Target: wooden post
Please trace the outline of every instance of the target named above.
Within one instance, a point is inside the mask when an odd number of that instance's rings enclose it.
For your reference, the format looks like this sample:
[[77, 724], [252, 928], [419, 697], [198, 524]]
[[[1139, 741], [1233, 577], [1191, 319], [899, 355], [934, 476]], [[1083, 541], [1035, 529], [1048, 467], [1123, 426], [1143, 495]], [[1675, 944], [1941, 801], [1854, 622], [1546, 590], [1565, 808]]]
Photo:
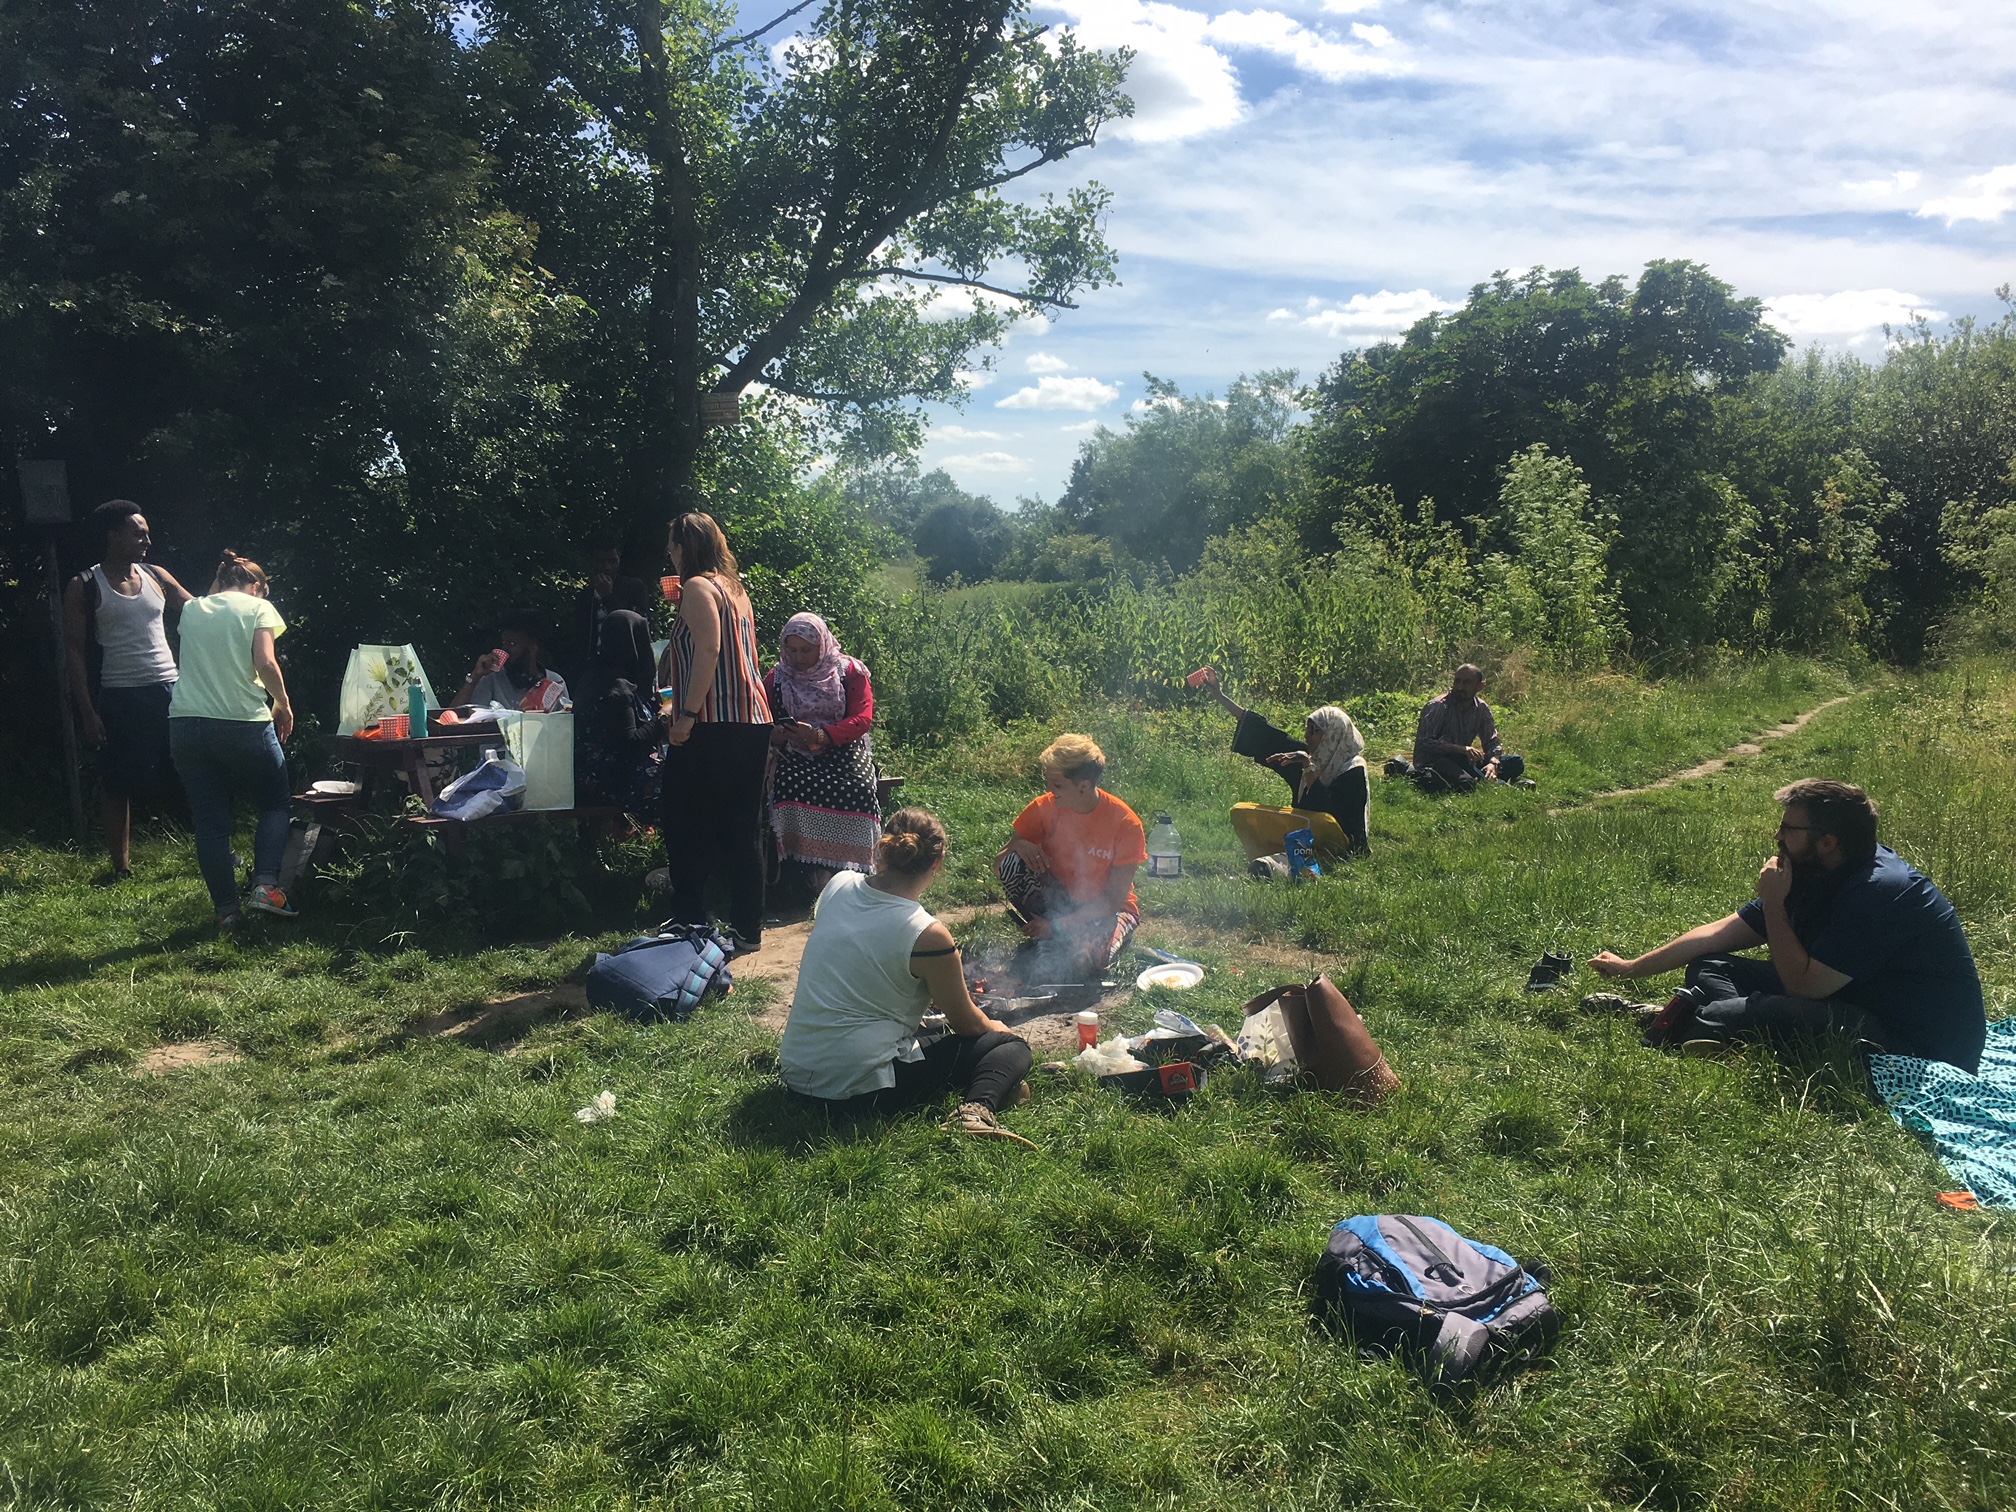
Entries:
[[58, 549], [53, 531], [47, 544], [47, 575], [51, 608], [58, 715], [63, 737], [64, 764], [69, 804], [75, 837], [81, 846], [88, 842], [79, 771], [80, 766], [76, 727], [69, 682]]
[[88, 843], [80, 783], [76, 728], [68, 676], [57, 531], [72, 520], [65, 460], [18, 460], [17, 473], [22, 494], [24, 519], [30, 524], [50, 527], [47, 545], [47, 576], [50, 599], [58, 715], [62, 733], [66, 782], [74, 832], [80, 845]]

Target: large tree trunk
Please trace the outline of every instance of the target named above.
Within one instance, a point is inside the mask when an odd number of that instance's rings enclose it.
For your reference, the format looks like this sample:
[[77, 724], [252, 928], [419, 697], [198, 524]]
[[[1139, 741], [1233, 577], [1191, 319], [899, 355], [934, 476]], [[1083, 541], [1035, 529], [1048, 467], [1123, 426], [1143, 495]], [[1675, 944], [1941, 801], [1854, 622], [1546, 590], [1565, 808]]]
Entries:
[[625, 565], [634, 575], [653, 576], [664, 559], [666, 523], [677, 514], [702, 507], [697, 482], [697, 460], [702, 437], [700, 418], [699, 231], [690, 164], [676, 108], [664, 40], [664, 0], [636, 0], [635, 23], [647, 115], [644, 132], [652, 192], [650, 265], [643, 402], [643, 433], [633, 457], [631, 502], [626, 529]]

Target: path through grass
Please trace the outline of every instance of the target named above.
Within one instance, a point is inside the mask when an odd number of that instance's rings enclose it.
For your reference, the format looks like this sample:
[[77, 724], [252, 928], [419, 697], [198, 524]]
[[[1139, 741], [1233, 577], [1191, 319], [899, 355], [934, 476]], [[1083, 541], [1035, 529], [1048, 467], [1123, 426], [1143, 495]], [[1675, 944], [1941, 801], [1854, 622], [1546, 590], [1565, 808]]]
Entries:
[[[1227, 1024], [1288, 948], [1320, 951], [1407, 1078], [1403, 1094], [1372, 1115], [1228, 1076], [1180, 1111], [1141, 1109], [1082, 1085], [1047, 1085], [1014, 1121], [1045, 1153], [953, 1141], [929, 1117], [833, 1128], [779, 1093], [756, 990], [686, 1026], [636, 1029], [598, 1017], [546, 1022], [507, 1054], [404, 1035], [422, 1017], [577, 973], [592, 941], [458, 953], [362, 945], [333, 919], [211, 942], [186, 846], [147, 846], [134, 890], [90, 893], [84, 861], [20, 844], [6, 850], [0, 988], [0, 1505], [294, 1507], [2004, 1507], [2016, 1500], [2016, 1258], [1996, 1219], [1935, 1209], [1944, 1176], [1839, 1059], [1675, 1061], [1518, 984], [1540, 949], [1635, 948], [1745, 896], [1775, 820], [1769, 792], [1796, 773], [1863, 780], [1886, 802], [1886, 836], [1948, 887], [1969, 923], [1998, 1014], [2016, 986], [2012, 683], [1989, 673], [1886, 684], [1727, 771], [1680, 788], [1550, 815], [1548, 808], [1688, 765], [1843, 690], [1831, 674], [1783, 665], [1649, 692], [1620, 681], [1534, 692], [1504, 723], [1543, 777], [1541, 791], [1432, 802], [1397, 784], [1376, 788], [1373, 858], [1296, 892], [1240, 878], [1221, 811], [1275, 781], [1223, 754], [1224, 722], [1113, 711], [1088, 716], [1132, 802], [1177, 812], [1195, 877], [1149, 892], [1148, 942], [1181, 946], [1217, 969], [1188, 1005]], [[1553, 1266], [1568, 1329], [1548, 1364], [1454, 1401], [1436, 1400], [1396, 1366], [1362, 1362], [1308, 1321], [1309, 1272], [1333, 1221], [1355, 1211], [1427, 1211]], [[1019, 731], [909, 766], [909, 793], [952, 821], [961, 868], [944, 901], [971, 898], [1045, 732]], [[220, 1039], [245, 1060], [136, 1079], [132, 1060], [159, 1040]], [[617, 1092], [618, 1118], [583, 1128], [572, 1113], [603, 1086]], [[1402, 743], [1398, 705], [1374, 728], [1376, 753]]]

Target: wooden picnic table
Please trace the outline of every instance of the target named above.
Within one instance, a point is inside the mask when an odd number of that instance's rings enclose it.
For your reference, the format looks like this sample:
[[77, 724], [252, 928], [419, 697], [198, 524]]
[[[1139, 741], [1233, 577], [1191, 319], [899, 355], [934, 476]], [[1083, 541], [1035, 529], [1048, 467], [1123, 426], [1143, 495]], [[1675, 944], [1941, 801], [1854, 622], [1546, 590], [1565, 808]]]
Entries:
[[[434, 753], [500, 744], [505, 738], [495, 720], [454, 728], [417, 739], [361, 739], [355, 736], [338, 736], [331, 742], [336, 759], [359, 767], [365, 778], [359, 793], [334, 795], [312, 793], [297, 795], [295, 801], [322, 815], [339, 820], [363, 811], [376, 775], [390, 771], [403, 772], [412, 791], [430, 812], [437, 796], [428, 767], [428, 757]], [[541, 818], [570, 818], [582, 821], [619, 820], [624, 812], [615, 806], [579, 806], [565, 810], [502, 810], [470, 821], [427, 814], [402, 816], [400, 822], [411, 828], [440, 831], [450, 853], [460, 853], [466, 828], [516, 823]]]
[[354, 735], [336, 737], [331, 744], [338, 759], [362, 768], [368, 778], [384, 771], [403, 771], [412, 790], [430, 811], [437, 796], [427, 769], [427, 756], [437, 752], [502, 744], [505, 736], [494, 720], [475, 725], [449, 727], [445, 732], [414, 739], [362, 739]]

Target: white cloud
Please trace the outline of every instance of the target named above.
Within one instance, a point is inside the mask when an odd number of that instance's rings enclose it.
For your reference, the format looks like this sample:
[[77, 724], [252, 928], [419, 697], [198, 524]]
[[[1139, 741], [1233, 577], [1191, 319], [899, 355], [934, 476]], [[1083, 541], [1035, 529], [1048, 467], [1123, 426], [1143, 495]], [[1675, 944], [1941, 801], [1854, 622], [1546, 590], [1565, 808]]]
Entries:
[[1059, 428], [1060, 434], [1071, 435], [1079, 435], [1090, 434], [1101, 428], [1102, 421], [1089, 420], [1065, 425]]
[[1873, 200], [1888, 199], [1911, 190], [1918, 184], [1922, 176], [1918, 171], [1901, 170], [1886, 176], [1865, 180], [1844, 182], [1842, 188], [1858, 198]]
[[1962, 193], [1929, 201], [1916, 212], [1921, 217], [1943, 217], [1949, 226], [1964, 220], [1994, 221], [2016, 206], [2016, 163], [1997, 167], [1984, 174], [1975, 175], [1965, 180]]
[[1356, 295], [1338, 306], [1311, 297], [1301, 312], [1280, 308], [1269, 313], [1269, 321], [1294, 320], [1334, 340], [1353, 338], [1368, 341], [1402, 332], [1430, 313], [1451, 307], [1449, 302], [1437, 298], [1424, 288], [1403, 292], [1382, 290], [1375, 294]]
[[960, 385], [969, 392], [983, 388], [993, 383], [998, 376], [995, 372], [985, 369], [961, 369], [955, 375]]
[[1071, 367], [1070, 363], [1054, 355], [1040, 351], [1031, 353], [1024, 359], [1025, 371], [1038, 374], [1067, 372]]
[[1100, 49], [1131, 48], [1135, 55], [1125, 86], [1135, 105], [1135, 115], [1109, 128], [1115, 138], [1146, 142], [1173, 141], [1233, 124], [1247, 115], [1232, 63], [1205, 38], [1210, 19], [1197, 12], [1151, 0], [1059, 0], [1057, 7], [1072, 18], [1072, 28], [1081, 44]]
[[1022, 308], [1022, 302], [1002, 294], [958, 286], [909, 284], [911, 288], [917, 289], [924, 320], [941, 321], [963, 317], [984, 306], [1005, 312], [1012, 313]]
[[1946, 319], [1946, 311], [1931, 308], [1921, 296], [1893, 289], [1880, 288], [1841, 291], [1830, 294], [1793, 294], [1770, 297], [1764, 304], [1768, 321], [1799, 343], [1820, 343], [1865, 348], [1882, 345], [1884, 325], [1901, 326], [1918, 315], [1935, 322]]
[[1353, 14], [1378, 8], [1382, 0], [1323, 0], [1323, 9], [1330, 12], [1342, 14]]
[[1353, 34], [1368, 45], [1377, 48], [1381, 48], [1394, 45], [1396, 39], [1391, 31], [1382, 25], [1369, 25], [1362, 23], [1352, 23], [1351, 30]]
[[[1325, 36], [1274, 10], [1224, 12], [1209, 21], [1208, 34], [1212, 40], [1229, 46], [1253, 48], [1285, 58], [1301, 70], [1333, 83], [1358, 75], [1389, 72], [1393, 65], [1374, 54]], [[1358, 32], [1379, 31], [1389, 44], [1393, 38], [1381, 28], [1355, 28]]]
[[938, 465], [950, 469], [981, 473], [1013, 473], [1027, 471], [1031, 465], [1029, 459], [1006, 452], [990, 451], [971, 454], [952, 454], [939, 459]]
[[933, 427], [933, 435], [937, 438], [952, 440], [997, 440], [1006, 439], [1006, 433], [985, 429], [976, 429], [953, 423]]
[[1053, 410], [1064, 409], [1088, 411], [1097, 409], [1119, 397], [1119, 388], [1091, 377], [1072, 377], [1044, 376], [1034, 385], [1023, 388], [996, 402], [996, 408]]

